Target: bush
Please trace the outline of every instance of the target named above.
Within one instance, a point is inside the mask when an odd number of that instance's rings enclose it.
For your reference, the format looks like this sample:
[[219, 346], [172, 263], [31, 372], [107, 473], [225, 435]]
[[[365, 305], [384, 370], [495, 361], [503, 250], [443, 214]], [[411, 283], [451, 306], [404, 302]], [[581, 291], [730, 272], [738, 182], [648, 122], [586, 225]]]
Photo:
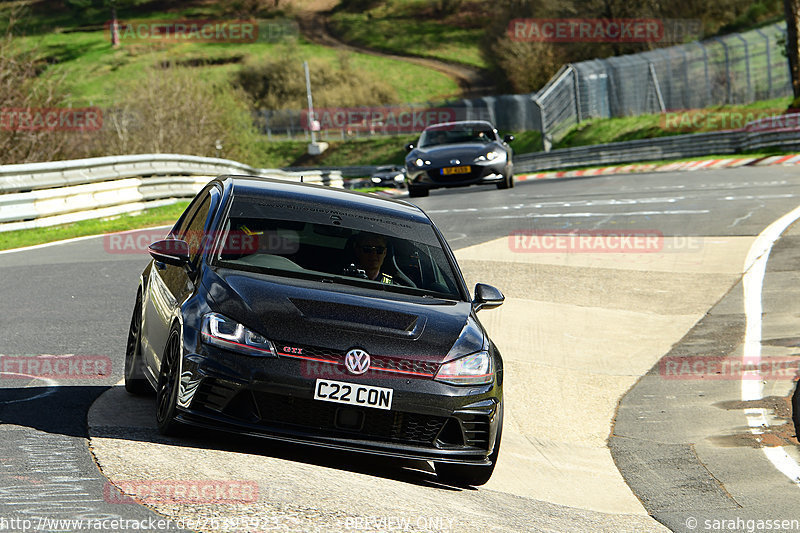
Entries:
[[96, 140], [95, 151], [107, 154], [154, 153], [176, 153], [215, 157], [217, 141], [222, 145], [221, 156], [247, 162], [252, 156], [257, 135], [246, 97], [243, 93], [225, 84], [200, 83], [190, 68], [168, 68], [148, 71], [142, 79], [125, 88], [116, 108], [106, 113], [104, 120], [104, 133]]
[[[279, 52], [262, 62], [247, 64], [237, 74], [237, 83], [252, 99], [256, 107], [263, 109], [277, 110], [282, 109], [302, 109], [307, 106], [305, 77], [302, 58], [292, 46], [284, 46]], [[341, 54], [336, 64], [313, 58], [309, 60], [310, 78], [314, 107], [348, 107], [378, 105], [393, 103], [398, 99], [397, 92], [388, 81], [377, 79], [355, 68], [350, 62], [348, 55]]]
[[82, 134], [74, 132], [51, 131], [39, 126], [32, 127], [23, 123], [20, 114], [42, 109], [63, 107], [65, 96], [58, 78], [44, 77], [39, 75], [40, 69], [37, 50], [19, 51], [13, 45], [14, 16], [11, 16], [4, 35], [0, 36], [0, 164], [20, 163], [47, 160], [62, 157], [66, 154], [76, 152], [84, 155]]

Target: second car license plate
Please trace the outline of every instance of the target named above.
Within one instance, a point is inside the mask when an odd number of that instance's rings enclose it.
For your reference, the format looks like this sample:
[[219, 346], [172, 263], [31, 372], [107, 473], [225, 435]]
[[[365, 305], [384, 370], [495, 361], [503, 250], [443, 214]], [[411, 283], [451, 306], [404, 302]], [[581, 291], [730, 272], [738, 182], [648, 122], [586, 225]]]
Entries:
[[456, 167], [452, 167], [442, 168], [441, 171], [443, 175], [459, 174], [468, 173], [472, 170], [470, 166], [458, 166]]
[[314, 399], [357, 406], [371, 407], [381, 409], [390, 410], [392, 405], [393, 389], [350, 383], [329, 380], [317, 379], [315, 384], [314, 395]]

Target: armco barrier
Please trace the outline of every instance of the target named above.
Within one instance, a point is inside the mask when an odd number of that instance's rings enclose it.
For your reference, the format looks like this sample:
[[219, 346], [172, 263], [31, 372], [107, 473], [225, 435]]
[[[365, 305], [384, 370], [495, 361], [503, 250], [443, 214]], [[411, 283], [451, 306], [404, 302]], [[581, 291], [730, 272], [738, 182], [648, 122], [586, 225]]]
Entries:
[[[760, 129], [759, 125], [764, 121], [756, 121], [739, 130], [677, 135], [664, 137], [553, 150], [551, 151], [517, 155], [514, 160], [516, 173], [533, 172], [545, 170], [556, 170], [589, 166], [623, 164], [639, 162], [689, 158], [712, 155], [729, 155], [771, 149], [779, 149], [785, 151], [794, 151], [800, 149], [800, 129], [791, 127], [771, 129]], [[800, 124], [800, 114], [783, 115], [787, 124]]]
[[171, 154], [145, 154], [28, 164], [0, 166], [0, 232], [40, 227], [114, 215], [173, 202], [178, 199], [192, 197], [213, 177], [224, 174], [241, 174], [312, 183], [343, 187], [342, 174], [335, 170], [312, 170], [300, 172], [291, 172], [275, 169], [258, 169], [230, 160]]
[[[375, 167], [366, 166], [356, 167], [279, 170], [275, 169], [258, 169], [230, 160], [171, 154], [146, 154], [29, 164], [0, 166], [0, 231], [40, 227], [134, 211], [193, 196], [212, 177], [223, 174], [245, 174], [297, 181], [302, 177], [305, 182], [343, 187], [342, 175], [369, 175]], [[800, 128], [788, 126], [800, 123], [800, 113], [781, 117], [787, 126], [783, 128], [764, 127], [764, 120], [751, 123], [741, 130], [680, 135], [516, 155], [514, 172], [519, 173], [603, 165], [688, 158], [711, 155], [725, 155], [776, 148], [786, 151], [800, 151]]]

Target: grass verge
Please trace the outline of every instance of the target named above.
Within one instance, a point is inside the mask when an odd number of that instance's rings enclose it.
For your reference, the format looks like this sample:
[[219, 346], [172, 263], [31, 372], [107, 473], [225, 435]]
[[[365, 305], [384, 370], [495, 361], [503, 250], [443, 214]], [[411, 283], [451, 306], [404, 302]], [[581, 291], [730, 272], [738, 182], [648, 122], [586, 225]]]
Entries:
[[[571, 128], [564, 138], [554, 144], [553, 148], [564, 148], [626, 141], [719, 130], [722, 124], [733, 124], [740, 127], [750, 120], [769, 114], [779, 114], [786, 110], [792, 102], [792, 98], [780, 98], [736, 106], [719, 106], [695, 110], [682, 110], [672, 111], [666, 114], [652, 114], [629, 117], [608, 118], [587, 120]], [[694, 121], [701, 127], [695, 128], [690, 121]]]
[[73, 223], [48, 227], [5, 232], [0, 233], [0, 250], [6, 250], [85, 236], [97, 235], [114, 232], [172, 224], [176, 221], [188, 205], [189, 201], [181, 201], [170, 205], [147, 209], [139, 213], [126, 214], [115, 217], [101, 219], [81, 221]]

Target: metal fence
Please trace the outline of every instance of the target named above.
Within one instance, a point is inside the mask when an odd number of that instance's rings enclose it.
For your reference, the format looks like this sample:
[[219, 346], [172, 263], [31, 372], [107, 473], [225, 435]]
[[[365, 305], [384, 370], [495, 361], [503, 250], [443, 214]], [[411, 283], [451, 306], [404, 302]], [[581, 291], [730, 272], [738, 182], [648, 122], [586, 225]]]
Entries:
[[558, 140], [573, 126], [585, 119], [629, 116], [685, 109], [695, 109], [717, 105], [745, 104], [761, 100], [790, 96], [792, 91], [787, 59], [783, 54], [782, 41], [785, 37], [785, 28], [778, 23], [767, 27], [743, 33], [736, 33], [703, 41], [635, 54], [588, 61], [566, 65], [534, 98], [541, 112], [542, 132], [548, 140]]
[[[778, 23], [764, 28], [641, 53], [567, 64], [537, 93], [461, 99], [438, 104], [407, 104], [386, 107], [392, 109], [448, 109], [453, 120], [486, 119], [503, 131], [542, 131], [546, 147], [563, 137], [571, 127], [586, 119], [631, 116], [675, 110], [697, 109], [717, 105], [743, 104], [792, 95], [792, 89], [787, 60], [784, 54], [785, 27]], [[258, 120], [263, 132], [271, 137], [309, 137], [302, 110], [261, 111]], [[350, 127], [323, 129], [318, 136], [323, 140], [403, 133], [421, 132], [422, 126], [401, 131], [378, 122], [370, 124], [354, 124]]]

